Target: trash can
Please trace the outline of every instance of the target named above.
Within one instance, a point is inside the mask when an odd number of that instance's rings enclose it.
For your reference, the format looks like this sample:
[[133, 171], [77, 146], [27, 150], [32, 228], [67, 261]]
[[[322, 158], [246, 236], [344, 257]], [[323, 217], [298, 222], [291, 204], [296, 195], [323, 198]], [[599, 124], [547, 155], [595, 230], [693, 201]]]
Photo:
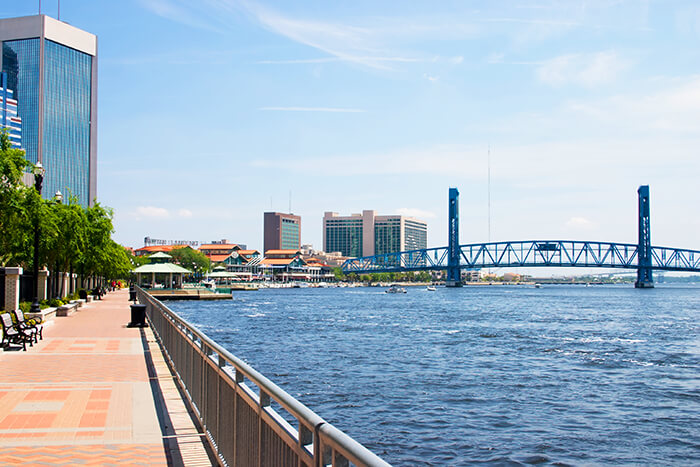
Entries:
[[130, 304], [131, 312], [131, 322], [127, 324], [127, 327], [148, 327], [145, 321], [146, 305], [142, 304]]

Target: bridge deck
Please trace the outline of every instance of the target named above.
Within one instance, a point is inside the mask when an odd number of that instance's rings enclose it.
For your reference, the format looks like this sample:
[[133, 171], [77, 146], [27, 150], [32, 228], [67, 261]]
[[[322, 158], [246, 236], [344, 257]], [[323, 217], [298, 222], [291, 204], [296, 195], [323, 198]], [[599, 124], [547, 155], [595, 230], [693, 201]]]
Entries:
[[[461, 268], [556, 267], [573, 267], [638, 269], [638, 246], [634, 244], [603, 242], [556, 240], [531, 240], [467, 244], [459, 246]], [[448, 269], [448, 246], [349, 259], [342, 266], [344, 273], [365, 273]], [[656, 246], [651, 246], [651, 269], [673, 271], [700, 272], [700, 251]]]

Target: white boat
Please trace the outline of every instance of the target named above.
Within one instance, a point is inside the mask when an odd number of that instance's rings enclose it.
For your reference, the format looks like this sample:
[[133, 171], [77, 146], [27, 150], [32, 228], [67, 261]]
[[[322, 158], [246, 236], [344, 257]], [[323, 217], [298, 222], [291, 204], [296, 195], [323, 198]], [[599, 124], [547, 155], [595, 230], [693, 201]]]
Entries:
[[406, 290], [403, 288], [396, 285], [392, 285], [384, 292], [389, 293], [406, 293]]
[[213, 289], [212, 290], [216, 288], [216, 284], [214, 280], [210, 279], [208, 280], [202, 280], [200, 284], [206, 288], [211, 289]]
[[436, 291], [436, 287], [434, 286], [427, 286], [426, 289], [428, 291]]
[[542, 286], [538, 283], [535, 283], [534, 286], [535, 288], [539, 288]]

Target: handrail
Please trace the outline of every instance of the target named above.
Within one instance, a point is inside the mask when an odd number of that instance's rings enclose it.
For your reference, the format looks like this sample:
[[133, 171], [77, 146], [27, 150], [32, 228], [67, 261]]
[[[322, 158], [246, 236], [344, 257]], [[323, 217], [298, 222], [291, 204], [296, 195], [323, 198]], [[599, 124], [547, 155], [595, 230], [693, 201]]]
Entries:
[[[218, 344], [142, 289], [136, 286], [139, 302], [146, 304], [149, 321], [184, 391], [186, 397], [207, 433], [207, 439], [223, 465], [273, 464], [278, 465], [320, 466], [324, 465], [389, 466], [386, 462], [353, 439], [326, 421], [259, 372]], [[298, 430], [291, 426], [270, 405], [273, 400], [298, 422]], [[258, 387], [258, 395], [245, 383], [246, 379]]]

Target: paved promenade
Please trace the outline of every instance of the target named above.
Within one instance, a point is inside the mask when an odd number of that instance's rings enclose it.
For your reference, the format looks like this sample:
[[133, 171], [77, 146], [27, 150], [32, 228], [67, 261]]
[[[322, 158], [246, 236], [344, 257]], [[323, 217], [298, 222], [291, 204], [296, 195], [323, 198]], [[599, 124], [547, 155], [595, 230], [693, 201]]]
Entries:
[[0, 466], [11, 465], [210, 465], [201, 434], [194, 426], [150, 329], [126, 328], [130, 315], [127, 289], [109, 293], [101, 300], [84, 305], [79, 311], [67, 317], [57, 317], [45, 324], [43, 341], [23, 351], [0, 351]]

